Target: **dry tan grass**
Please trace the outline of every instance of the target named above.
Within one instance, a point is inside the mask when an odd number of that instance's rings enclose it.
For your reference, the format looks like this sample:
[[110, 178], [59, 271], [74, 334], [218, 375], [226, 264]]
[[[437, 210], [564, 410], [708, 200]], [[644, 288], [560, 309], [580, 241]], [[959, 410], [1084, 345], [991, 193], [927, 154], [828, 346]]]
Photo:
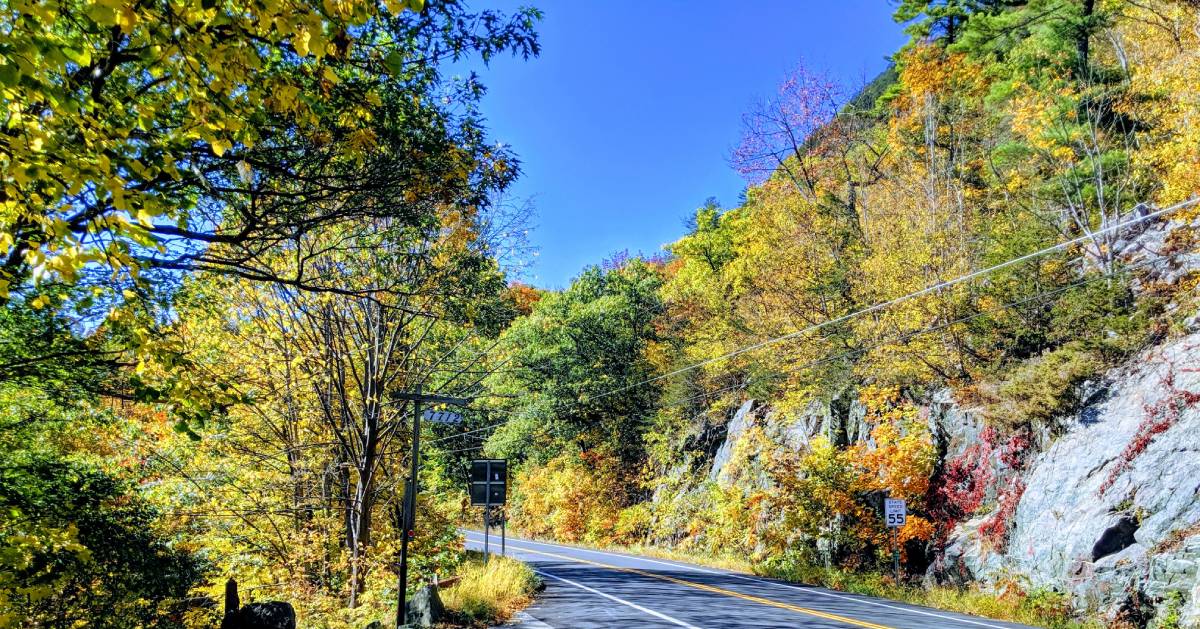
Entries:
[[468, 562], [459, 573], [460, 579], [453, 585], [440, 592], [441, 599], [447, 609], [469, 622], [499, 623], [505, 620], [530, 602], [538, 584], [538, 580], [531, 569], [524, 563], [510, 558], [493, 555], [486, 565], [475, 559]]

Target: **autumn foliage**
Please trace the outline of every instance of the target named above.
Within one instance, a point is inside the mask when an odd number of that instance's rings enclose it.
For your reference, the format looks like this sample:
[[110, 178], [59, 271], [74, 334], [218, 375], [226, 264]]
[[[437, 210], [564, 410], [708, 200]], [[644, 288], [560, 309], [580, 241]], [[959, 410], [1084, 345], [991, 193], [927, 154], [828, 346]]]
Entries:
[[[613, 488], [578, 467], [574, 439], [542, 436], [515, 450], [507, 433], [494, 446], [532, 459], [517, 485], [528, 515], [520, 523], [538, 534], [605, 542], [621, 540], [615, 522], [636, 522], [637, 539], [710, 554], [750, 557], [761, 564], [878, 570], [889, 558], [890, 540], [879, 513], [884, 495], [906, 499], [911, 517], [899, 534], [906, 563], [915, 572], [934, 560], [958, 525], [975, 519], [987, 545], [1003, 547], [1024, 492], [1021, 476], [1040, 439], [1085, 404], [1086, 384], [1155, 340], [1170, 326], [1165, 303], [1187, 299], [1191, 280], [1147, 290], [1147, 273], [1116, 254], [1124, 233], [1109, 228], [1141, 204], [1156, 209], [1196, 194], [1195, 107], [1196, 47], [1197, 7], [1183, 2], [924, 3], [904, 1], [895, 14], [915, 36], [880, 77], [852, 90], [802, 62], [743, 116], [742, 135], [729, 160], [750, 185], [734, 208], [710, 200], [696, 212], [688, 234], [668, 246], [669, 260], [650, 267], [659, 276], [657, 314], [626, 361], [665, 374], [644, 388], [612, 380], [626, 402], [622, 463], [625, 482]], [[935, 432], [933, 393], [941, 389], [982, 424], [963, 444]], [[593, 398], [569, 393], [525, 405], [526, 414], [584, 422]], [[1126, 452], [1129, 459], [1171, 424], [1172, 410], [1192, 401], [1183, 395], [1147, 411], [1147, 423]], [[1077, 244], [1011, 263], [972, 281], [940, 284], [1072, 238]], [[573, 487], [598, 481], [604, 501], [584, 500]], [[533, 308], [532, 320], [554, 319], [544, 300]], [[1194, 248], [1177, 235], [1164, 255]], [[616, 273], [632, 261], [622, 258], [594, 272]], [[633, 320], [646, 311], [632, 308], [612, 321]], [[586, 289], [595, 279], [587, 274], [570, 291]], [[554, 316], [581, 321], [583, 310]], [[753, 399], [749, 420], [737, 409]]]

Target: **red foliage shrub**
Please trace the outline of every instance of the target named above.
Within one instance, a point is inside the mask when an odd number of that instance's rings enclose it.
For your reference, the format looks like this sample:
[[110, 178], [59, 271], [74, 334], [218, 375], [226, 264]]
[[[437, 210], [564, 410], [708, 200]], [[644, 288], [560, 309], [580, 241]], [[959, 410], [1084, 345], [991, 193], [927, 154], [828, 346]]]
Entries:
[[981, 505], [988, 487], [992, 481], [992, 469], [989, 461], [993, 450], [985, 443], [979, 443], [971, 446], [957, 458], [947, 461], [941, 471], [934, 480], [935, 485], [931, 498], [931, 511], [936, 521], [943, 523], [947, 531], [954, 528], [963, 518], [975, 512]]
[[[941, 471], [933, 481], [930, 500], [932, 516], [942, 527], [940, 533], [947, 534], [965, 518], [976, 512], [982, 505], [989, 488], [997, 480], [992, 460], [997, 457], [1005, 466], [1018, 471], [1024, 468], [1031, 441], [1028, 431], [1017, 432], [1000, 446], [998, 432], [989, 425], [980, 433], [979, 442], [966, 449], [960, 456], [946, 462]], [[1018, 501], [1023, 485], [1018, 493], [1010, 490], [1009, 495], [1015, 493]], [[1009, 510], [1015, 510], [1015, 500]], [[1000, 525], [993, 522], [993, 528]]]

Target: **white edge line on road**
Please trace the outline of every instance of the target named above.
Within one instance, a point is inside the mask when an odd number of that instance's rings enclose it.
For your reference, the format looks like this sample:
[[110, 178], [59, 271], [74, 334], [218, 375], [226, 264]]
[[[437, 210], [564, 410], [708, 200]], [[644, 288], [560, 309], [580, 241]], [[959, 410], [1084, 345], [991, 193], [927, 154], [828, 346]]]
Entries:
[[688, 629], [701, 629], [699, 628], [667, 615], [644, 607], [565, 578], [548, 573], [544, 571], [535, 569], [536, 573], [568, 584], [575, 587], [603, 597], [624, 605], [628, 606], [636, 610]]
[[[994, 629], [1011, 629], [1012, 625], [997, 625], [961, 616], [953, 616], [907, 607], [884, 603], [868, 597], [850, 596], [827, 591], [809, 586], [802, 586], [776, 581], [761, 579], [734, 572], [707, 569], [689, 564], [679, 563], [646, 558], [635, 555], [609, 552], [537, 541], [521, 540], [513, 540], [522, 543], [529, 543], [597, 554], [630, 559], [672, 567], [689, 569], [698, 572], [728, 576], [747, 581], [815, 594], [838, 599], [851, 601], [888, 609], [932, 617]], [[470, 540], [480, 544], [483, 540]]]
[[555, 629], [552, 626], [538, 619], [525, 611], [521, 611], [514, 615], [514, 622], [508, 623], [508, 625], [522, 629]]

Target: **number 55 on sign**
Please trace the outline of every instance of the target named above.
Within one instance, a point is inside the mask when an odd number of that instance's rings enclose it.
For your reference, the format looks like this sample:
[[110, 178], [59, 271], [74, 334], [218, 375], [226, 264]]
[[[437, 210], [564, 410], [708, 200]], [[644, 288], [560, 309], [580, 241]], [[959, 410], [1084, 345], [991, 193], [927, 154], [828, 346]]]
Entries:
[[887, 498], [885, 501], [885, 526], [894, 528], [904, 526], [906, 519], [906, 504], [904, 500]]

